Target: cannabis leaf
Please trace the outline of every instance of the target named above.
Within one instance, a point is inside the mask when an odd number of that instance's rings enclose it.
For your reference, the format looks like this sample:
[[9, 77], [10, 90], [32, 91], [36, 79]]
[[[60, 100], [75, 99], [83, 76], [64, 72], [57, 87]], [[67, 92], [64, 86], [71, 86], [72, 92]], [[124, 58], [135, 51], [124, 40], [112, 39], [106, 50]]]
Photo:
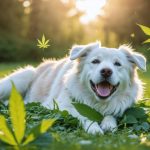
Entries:
[[12, 85], [12, 90], [9, 103], [9, 109], [10, 113], [11, 121], [13, 128], [14, 133], [17, 141], [18, 143], [22, 143], [21, 142], [24, 136], [26, 124], [25, 126], [25, 119], [26, 113], [24, 104], [23, 100], [21, 96], [17, 91], [13, 83]]
[[23, 145], [25, 145], [29, 143], [30, 142], [31, 142], [37, 138], [40, 134], [44, 133], [52, 126], [55, 121], [54, 119], [46, 119], [48, 120], [43, 120], [42, 122], [32, 129], [26, 139], [23, 143]]
[[13, 135], [11, 131], [8, 127], [6, 120], [6, 118], [4, 116], [0, 115], [0, 140], [8, 144], [13, 145], [17, 145], [17, 144], [16, 140], [15, 140]]
[[[146, 35], [150, 36], [150, 28], [143, 25], [137, 24], [145, 34]], [[150, 38], [146, 40], [142, 43], [146, 44], [144, 43], [150, 43]]]
[[146, 40], [142, 43], [146, 44], [144, 43], [150, 43], [150, 38]]
[[137, 24], [142, 30], [146, 35], [150, 36], [150, 28], [143, 25]]
[[[10, 119], [12, 127], [12, 129], [10, 129], [7, 123], [6, 118], [2, 115], [0, 115], [0, 140], [8, 144], [18, 146], [25, 145], [34, 140], [39, 136], [44, 133], [52, 126], [55, 121], [54, 119], [49, 119], [41, 121], [41, 123], [35, 127], [33, 129], [32, 127], [29, 135], [25, 137], [26, 121], [26, 113], [24, 103], [22, 98], [20, 94], [15, 87], [15, 86], [12, 82], [12, 89], [9, 101], [9, 105]], [[24, 141], [22, 140], [25, 139]]]
[[44, 33], [41, 40], [41, 42], [38, 38], [38, 42], [37, 46], [40, 48], [45, 49], [49, 47], [51, 45], [47, 45], [49, 44], [49, 40], [46, 40]]

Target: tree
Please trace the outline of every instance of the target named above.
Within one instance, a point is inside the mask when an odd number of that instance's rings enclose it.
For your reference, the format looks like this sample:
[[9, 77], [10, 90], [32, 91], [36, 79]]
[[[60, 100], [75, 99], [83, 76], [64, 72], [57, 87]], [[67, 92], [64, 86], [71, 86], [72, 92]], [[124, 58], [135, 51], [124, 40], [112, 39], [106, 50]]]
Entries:
[[3, 0], [2, 2], [1, 0], [0, 7], [0, 30], [5, 32], [5, 31], [9, 33], [9, 34], [12, 33], [17, 34], [15, 35], [20, 35], [22, 30], [22, 23], [23, 11], [23, 7], [21, 2], [17, 0]]
[[[74, 0], [70, 0], [69, 2], [65, 4], [60, 0], [37, 0], [32, 0], [31, 6], [31, 10], [29, 24], [30, 22], [29, 29], [29, 35], [30, 39], [35, 40], [40, 37], [41, 37], [43, 33], [44, 33], [46, 37], [50, 38], [50, 40], [51, 46], [49, 47], [50, 51], [45, 52], [45, 56], [48, 57], [49, 55], [53, 56], [54, 55], [58, 55], [60, 56], [64, 54], [68, 49], [73, 42], [79, 41], [82, 37], [82, 28], [79, 23], [79, 21], [80, 13], [76, 12], [77, 13], [72, 16], [68, 16], [69, 12], [73, 8], [75, 3]], [[62, 50], [67, 49], [64, 51]]]

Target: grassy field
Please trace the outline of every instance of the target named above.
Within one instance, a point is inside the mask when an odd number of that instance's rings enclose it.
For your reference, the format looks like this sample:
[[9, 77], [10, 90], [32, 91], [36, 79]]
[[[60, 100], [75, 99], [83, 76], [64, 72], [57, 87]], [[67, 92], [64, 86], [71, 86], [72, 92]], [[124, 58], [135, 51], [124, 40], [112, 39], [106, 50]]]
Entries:
[[[25, 147], [19, 148], [22, 149], [26, 149], [30, 150], [35, 149], [46, 150], [50, 149], [73, 150], [97, 150], [102, 149], [107, 150], [116, 150], [114, 149], [123, 150], [129, 149], [136, 150], [149, 150], [150, 148], [150, 133], [146, 132], [136, 132], [131, 129], [132, 128], [126, 127], [118, 130], [117, 132], [113, 133], [107, 133], [104, 135], [91, 135], [84, 132], [77, 124], [76, 120], [71, 117], [66, 116], [66, 119], [65, 116], [63, 118], [59, 118], [59, 121], [55, 127], [48, 132], [37, 139], [36, 141]], [[50, 114], [51, 115], [49, 111], [38, 104], [34, 104], [30, 105], [27, 105], [27, 114], [31, 117], [27, 119], [28, 128], [30, 128], [30, 126], [33, 126], [38, 122], [43, 119], [48, 118]], [[8, 64], [0, 64], [0, 77], [4, 77], [7, 74], [11, 73], [12, 71], [20, 66], [24, 66], [27, 64], [25, 63], [20, 63], [22, 64], [15, 63], [13, 63]], [[145, 86], [145, 91], [144, 98], [146, 98], [150, 97], [150, 92], [149, 88], [150, 82], [150, 63], [147, 68], [147, 72], [143, 73], [139, 73], [141, 79], [146, 83]], [[0, 143], [0, 150], [12, 149], [14, 148], [9, 146], [2, 143]], [[0, 113], [4, 114], [8, 117], [8, 113], [1, 105], [0, 109], [3, 108], [3, 113], [1, 110]]]

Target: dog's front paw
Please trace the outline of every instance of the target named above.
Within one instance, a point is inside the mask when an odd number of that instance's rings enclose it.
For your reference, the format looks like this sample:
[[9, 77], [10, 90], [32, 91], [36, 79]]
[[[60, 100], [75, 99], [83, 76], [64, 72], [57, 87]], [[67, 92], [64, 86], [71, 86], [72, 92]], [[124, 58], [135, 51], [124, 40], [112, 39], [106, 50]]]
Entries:
[[108, 131], [115, 132], [117, 129], [117, 124], [116, 119], [112, 116], [108, 116], [104, 117], [104, 119], [102, 121], [100, 126], [101, 128], [104, 132]]
[[101, 128], [98, 124], [99, 123], [94, 122], [96, 123], [93, 123], [93, 124], [89, 126], [88, 131], [88, 133], [93, 134], [103, 134], [103, 130]]

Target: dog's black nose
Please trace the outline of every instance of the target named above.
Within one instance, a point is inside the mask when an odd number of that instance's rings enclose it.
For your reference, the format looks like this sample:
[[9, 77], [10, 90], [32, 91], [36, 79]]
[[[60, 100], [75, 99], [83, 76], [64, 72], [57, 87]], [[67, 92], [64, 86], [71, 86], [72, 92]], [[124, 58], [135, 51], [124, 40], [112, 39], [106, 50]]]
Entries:
[[106, 78], [110, 77], [112, 74], [112, 70], [108, 68], [105, 68], [100, 71], [100, 72], [103, 77]]

